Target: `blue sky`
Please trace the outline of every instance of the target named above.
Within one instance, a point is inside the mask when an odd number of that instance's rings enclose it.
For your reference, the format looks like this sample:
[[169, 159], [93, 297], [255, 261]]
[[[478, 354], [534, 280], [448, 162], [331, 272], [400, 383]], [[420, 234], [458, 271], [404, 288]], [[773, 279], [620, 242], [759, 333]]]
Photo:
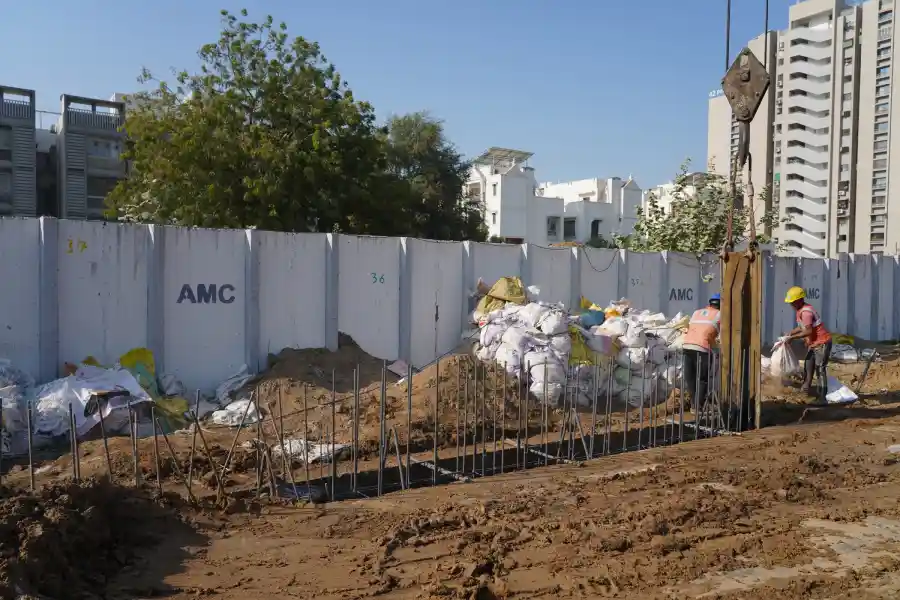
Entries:
[[[169, 67], [196, 69], [198, 46], [217, 40], [220, 8], [250, 10], [250, 17], [262, 20], [267, 13], [287, 23], [292, 34], [318, 41], [358, 96], [371, 102], [381, 116], [425, 109], [444, 120], [448, 134], [464, 154], [474, 156], [491, 145], [534, 151], [532, 162], [541, 181], [633, 175], [644, 188], [670, 179], [683, 159], [690, 156], [698, 169], [705, 164], [707, 99], [724, 74], [724, 29], [726, 0], [645, 0], [641, 2], [615, 2], [608, 0], [457, 0], [448, 3], [435, 0], [215, 0], [156, 0], [152, 2], [32, 0], [28, 2], [4, 1], [0, 23], [0, 83], [37, 90], [38, 109], [58, 111], [60, 93], [107, 98], [113, 93], [137, 90], [136, 78], [142, 66], [167, 77]], [[764, 0], [733, 0], [732, 56], [764, 28]], [[790, 0], [770, 0], [770, 27], [784, 28]]]

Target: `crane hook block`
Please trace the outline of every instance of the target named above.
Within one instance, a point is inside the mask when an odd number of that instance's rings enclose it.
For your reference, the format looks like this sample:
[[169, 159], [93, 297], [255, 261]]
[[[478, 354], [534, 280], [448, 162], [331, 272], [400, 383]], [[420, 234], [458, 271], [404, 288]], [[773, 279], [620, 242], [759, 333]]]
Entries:
[[770, 77], [766, 69], [750, 50], [745, 47], [740, 53], [730, 67], [722, 81], [722, 89], [731, 107], [737, 121], [750, 123], [761, 105], [770, 84]]

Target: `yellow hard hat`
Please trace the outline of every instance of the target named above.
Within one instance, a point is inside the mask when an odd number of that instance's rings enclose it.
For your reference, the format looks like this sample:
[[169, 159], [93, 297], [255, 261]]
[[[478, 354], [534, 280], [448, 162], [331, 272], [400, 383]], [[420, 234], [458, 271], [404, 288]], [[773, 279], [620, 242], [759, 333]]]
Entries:
[[785, 303], [789, 304], [801, 299], [805, 298], [805, 292], [803, 288], [798, 286], [794, 286], [789, 289], [786, 294], [785, 299]]

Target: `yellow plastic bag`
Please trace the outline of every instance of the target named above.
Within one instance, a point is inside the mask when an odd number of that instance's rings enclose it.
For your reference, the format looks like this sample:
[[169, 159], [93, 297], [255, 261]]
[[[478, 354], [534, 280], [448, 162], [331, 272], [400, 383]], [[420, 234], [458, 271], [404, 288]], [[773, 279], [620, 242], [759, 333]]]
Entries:
[[575, 326], [569, 326], [569, 332], [571, 343], [571, 350], [569, 362], [570, 365], [588, 365], [595, 364], [595, 354], [588, 346], [581, 332]]
[[119, 364], [134, 375], [143, 389], [154, 399], [158, 398], [160, 394], [156, 380], [155, 361], [153, 354], [148, 348], [135, 348], [122, 355], [119, 359]]
[[523, 283], [519, 277], [502, 277], [491, 287], [489, 292], [483, 297], [479, 301], [475, 311], [476, 318], [480, 318], [495, 310], [501, 309], [507, 303], [512, 303], [520, 305], [526, 304], [526, 298]]

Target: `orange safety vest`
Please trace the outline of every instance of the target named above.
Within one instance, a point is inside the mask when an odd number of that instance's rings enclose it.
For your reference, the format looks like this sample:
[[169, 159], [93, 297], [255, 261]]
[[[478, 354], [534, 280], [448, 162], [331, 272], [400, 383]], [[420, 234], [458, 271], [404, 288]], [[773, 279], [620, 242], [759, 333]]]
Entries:
[[809, 304], [804, 304], [796, 313], [797, 324], [799, 328], [803, 326], [801, 318], [804, 312], [808, 312], [812, 314], [813, 320], [812, 328], [813, 332], [812, 336], [805, 338], [806, 343], [808, 347], [816, 347], [824, 344], [832, 339], [830, 334], [824, 325], [818, 312]]
[[689, 327], [682, 343], [698, 346], [710, 351], [719, 333], [720, 317], [720, 311], [712, 307], [708, 307], [698, 310], [693, 313], [689, 322]]

